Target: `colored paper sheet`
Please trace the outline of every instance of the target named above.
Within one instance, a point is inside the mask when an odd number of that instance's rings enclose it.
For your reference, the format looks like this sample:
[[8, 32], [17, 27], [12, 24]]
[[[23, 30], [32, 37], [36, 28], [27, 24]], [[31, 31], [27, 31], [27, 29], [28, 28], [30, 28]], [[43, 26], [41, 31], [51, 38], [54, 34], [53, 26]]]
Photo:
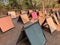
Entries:
[[33, 23], [35, 24], [30, 25], [24, 29], [27, 36], [31, 44], [32, 45], [44, 45], [46, 40], [44, 36], [41, 28], [38, 22]]
[[15, 12], [16, 11], [9, 11], [8, 14], [9, 16], [10, 14], [11, 18], [16, 18], [17, 16]]
[[36, 12], [32, 12], [32, 17], [35, 21], [38, 17]]
[[7, 31], [12, 28], [14, 27], [12, 20], [10, 16], [8, 16], [0, 18], [0, 27], [2, 31], [3, 32]]
[[48, 23], [51, 33], [52, 33], [57, 29], [53, 20], [52, 17], [47, 17], [49, 18], [46, 18], [47, 23]]
[[24, 14], [20, 15], [22, 20], [24, 24], [30, 21], [29, 20], [29, 19], [27, 14]]

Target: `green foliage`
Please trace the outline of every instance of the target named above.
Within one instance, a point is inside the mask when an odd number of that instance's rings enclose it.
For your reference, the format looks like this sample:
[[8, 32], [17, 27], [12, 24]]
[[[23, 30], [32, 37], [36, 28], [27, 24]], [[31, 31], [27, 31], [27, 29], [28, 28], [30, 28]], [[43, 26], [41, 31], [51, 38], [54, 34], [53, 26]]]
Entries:
[[23, 1], [19, 0], [18, 2], [19, 6], [20, 4], [23, 10], [24, 9], [33, 8], [32, 4], [32, 0], [21, 0]]
[[16, 0], [9, 0], [9, 4], [13, 9], [18, 7], [19, 6]]
[[[3, 8], [7, 10], [17, 9], [17, 10], [21, 9], [19, 10], [24, 9], [38, 9], [42, 8], [42, 0], [17, 0], [19, 1], [15, 0], [9, 0], [9, 4], [5, 5], [2, 3], [0, 3], [0, 10], [4, 9]], [[46, 8], [49, 8], [60, 7], [60, 4], [57, 4], [57, 0], [44, 0], [45, 2], [44, 3]]]
[[48, 8], [54, 8], [55, 6], [56, 4], [57, 6], [57, 0], [45, 0], [45, 7]]

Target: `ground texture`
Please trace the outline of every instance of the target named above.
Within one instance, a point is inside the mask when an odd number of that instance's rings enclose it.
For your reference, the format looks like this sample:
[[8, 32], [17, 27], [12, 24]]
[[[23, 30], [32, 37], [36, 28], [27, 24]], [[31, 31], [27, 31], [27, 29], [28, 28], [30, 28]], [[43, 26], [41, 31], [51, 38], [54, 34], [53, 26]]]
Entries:
[[[11, 29], [11, 30], [4, 33], [3, 34], [0, 30], [0, 45], [30, 45], [28, 40], [26, 39], [23, 41], [19, 41], [17, 40], [21, 40], [19, 38], [21, 34], [22, 29], [23, 31], [22, 27], [23, 29], [23, 24], [21, 22], [17, 22], [18, 18], [14, 19], [13, 18], [13, 22], [15, 26], [15, 28]], [[50, 34], [47, 30], [43, 29], [43, 32], [45, 36], [47, 41], [46, 41], [45, 45], [60, 45], [60, 32], [55, 31], [54, 33]], [[17, 41], [19, 42], [17, 43], [16, 44]]]

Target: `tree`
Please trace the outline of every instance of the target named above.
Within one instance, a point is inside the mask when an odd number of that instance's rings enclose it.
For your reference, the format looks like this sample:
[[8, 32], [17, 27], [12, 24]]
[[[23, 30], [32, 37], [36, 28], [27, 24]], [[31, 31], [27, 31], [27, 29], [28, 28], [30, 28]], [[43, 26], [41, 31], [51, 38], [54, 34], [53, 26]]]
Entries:
[[17, 0], [9, 0], [8, 8], [9, 7], [12, 9], [18, 9], [16, 10], [21, 9], [21, 5], [19, 4]]

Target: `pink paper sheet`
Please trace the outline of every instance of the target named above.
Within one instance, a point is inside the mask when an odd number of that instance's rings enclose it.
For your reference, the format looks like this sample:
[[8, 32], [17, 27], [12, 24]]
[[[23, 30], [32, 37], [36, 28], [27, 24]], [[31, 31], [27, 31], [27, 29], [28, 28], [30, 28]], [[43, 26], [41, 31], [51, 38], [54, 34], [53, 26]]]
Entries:
[[37, 13], [36, 12], [32, 12], [32, 17], [34, 20], [38, 18]]

